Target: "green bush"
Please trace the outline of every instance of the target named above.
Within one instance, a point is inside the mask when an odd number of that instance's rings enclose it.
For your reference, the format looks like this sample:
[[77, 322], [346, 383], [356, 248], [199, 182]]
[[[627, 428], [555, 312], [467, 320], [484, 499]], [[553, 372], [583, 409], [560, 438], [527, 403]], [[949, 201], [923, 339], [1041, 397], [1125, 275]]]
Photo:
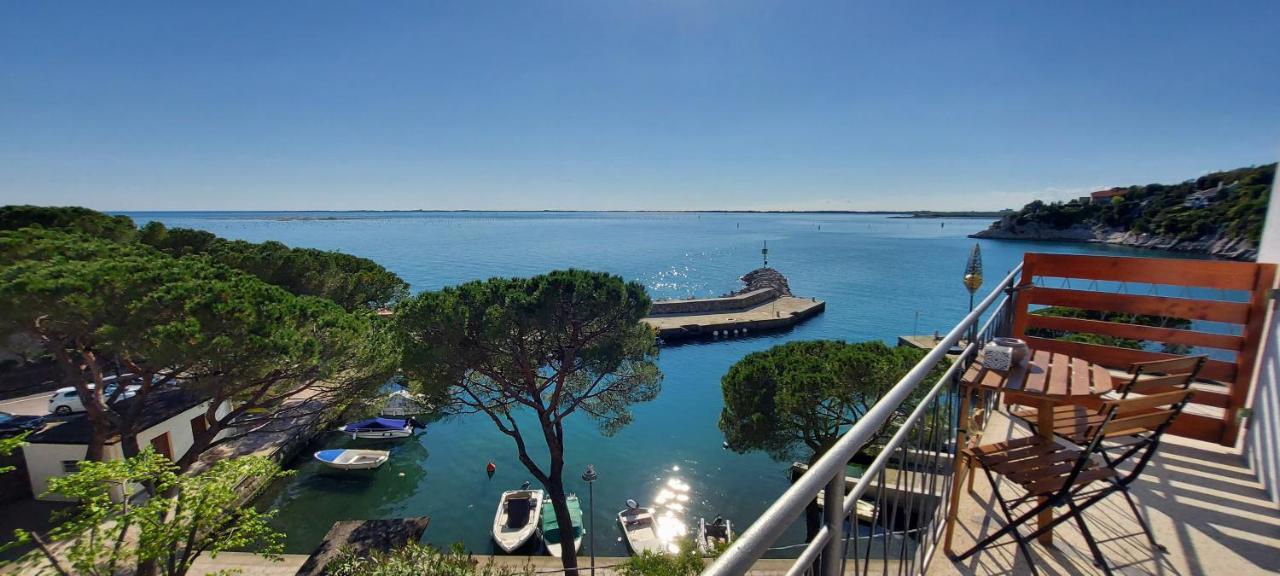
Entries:
[[412, 543], [388, 552], [376, 551], [365, 556], [348, 549], [342, 550], [336, 558], [327, 565], [325, 573], [330, 576], [513, 576], [520, 575], [529, 576], [533, 574], [532, 566], [527, 566], [520, 570], [495, 565], [491, 559], [482, 565], [465, 551], [461, 544], [455, 544], [447, 553], [430, 546], [417, 543]]
[[681, 546], [681, 551], [676, 554], [657, 554], [647, 551], [629, 558], [618, 567], [616, 571], [625, 576], [697, 576], [704, 568], [704, 562], [692, 542], [688, 542]]

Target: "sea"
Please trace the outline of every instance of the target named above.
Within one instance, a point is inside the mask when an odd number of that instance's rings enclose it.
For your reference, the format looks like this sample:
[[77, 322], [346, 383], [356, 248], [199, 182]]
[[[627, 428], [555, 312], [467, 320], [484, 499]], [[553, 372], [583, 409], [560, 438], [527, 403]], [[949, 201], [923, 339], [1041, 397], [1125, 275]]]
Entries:
[[[1030, 251], [1170, 257], [1164, 253], [1101, 245], [970, 239], [969, 235], [990, 225], [987, 219], [925, 219], [891, 215], [803, 213], [366, 212], [128, 212], [140, 225], [155, 219], [168, 226], [203, 229], [223, 237], [339, 251], [372, 259], [407, 280], [415, 293], [492, 277], [523, 277], [566, 268], [601, 270], [643, 283], [654, 299], [719, 296], [741, 287], [740, 276], [767, 262], [786, 276], [795, 295], [826, 300], [826, 312], [788, 331], [662, 346], [658, 362], [664, 378], [657, 399], [633, 407], [634, 422], [608, 437], [583, 413], [567, 421], [565, 482], [578, 495], [587, 518], [588, 542], [599, 556], [626, 555], [616, 516], [629, 500], [662, 506], [665, 533], [673, 538], [696, 527], [698, 519], [722, 516], [742, 530], [788, 487], [789, 460], [777, 461], [759, 452], [739, 454], [724, 448], [718, 421], [722, 406], [720, 378], [744, 355], [793, 340], [826, 339], [896, 343], [899, 335], [945, 333], [966, 314], [970, 298], [961, 281], [973, 245], [980, 245], [986, 282], [979, 299]], [[336, 520], [430, 516], [424, 542], [445, 547], [459, 542], [474, 553], [498, 553], [489, 536], [499, 495], [534, 479], [518, 460], [513, 442], [481, 414], [438, 419], [413, 438], [389, 445], [391, 461], [374, 472], [338, 475], [313, 462], [309, 450], [287, 465], [296, 473], [271, 485], [253, 504], [276, 514], [270, 522], [287, 533], [286, 552], [309, 553]], [[798, 525], [784, 535], [770, 556], [795, 556], [804, 528]], [[312, 449], [349, 446], [353, 441], [335, 432], [322, 437]], [[599, 477], [590, 486], [579, 477], [590, 463]], [[489, 461], [497, 465], [492, 477], [485, 472]]]

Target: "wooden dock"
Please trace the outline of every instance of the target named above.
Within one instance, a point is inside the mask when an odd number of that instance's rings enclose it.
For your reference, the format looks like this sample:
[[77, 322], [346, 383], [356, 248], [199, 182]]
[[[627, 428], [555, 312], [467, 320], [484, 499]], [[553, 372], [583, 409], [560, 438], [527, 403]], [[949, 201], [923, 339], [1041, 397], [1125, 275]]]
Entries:
[[728, 297], [701, 299], [660, 301], [654, 303], [650, 316], [642, 320], [654, 328], [660, 338], [664, 340], [729, 337], [789, 328], [825, 310], [825, 302], [814, 298], [803, 298], [792, 296], [780, 296], [773, 289], [764, 289]]

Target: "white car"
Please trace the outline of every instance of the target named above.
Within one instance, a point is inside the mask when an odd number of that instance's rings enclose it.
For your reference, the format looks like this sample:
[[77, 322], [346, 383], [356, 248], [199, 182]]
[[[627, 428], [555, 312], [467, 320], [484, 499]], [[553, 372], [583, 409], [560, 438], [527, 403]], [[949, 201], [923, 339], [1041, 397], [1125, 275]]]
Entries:
[[[75, 388], [65, 387], [57, 390], [49, 399], [48, 412], [51, 414], [66, 415], [86, 410]], [[126, 383], [124, 389], [120, 394], [116, 401], [133, 397], [140, 388], [139, 384], [133, 383], [139, 379], [131, 374], [126, 374], [118, 377], [112, 376], [104, 378], [106, 385], [104, 389], [104, 400], [109, 399], [116, 389], [117, 381]], [[89, 383], [88, 388], [92, 390], [96, 386]]]

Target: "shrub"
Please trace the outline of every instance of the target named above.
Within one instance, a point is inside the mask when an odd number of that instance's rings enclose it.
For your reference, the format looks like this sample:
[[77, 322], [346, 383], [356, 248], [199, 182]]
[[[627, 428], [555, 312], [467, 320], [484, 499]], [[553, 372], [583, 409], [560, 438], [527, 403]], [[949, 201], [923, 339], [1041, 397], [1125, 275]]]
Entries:
[[533, 574], [532, 567], [527, 566], [520, 570], [495, 565], [491, 559], [483, 565], [472, 558], [460, 544], [455, 544], [448, 552], [438, 550], [432, 546], [415, 543], [386, 552], [376, 551], [366, 556], [347, 549], [342, 550], [337, 557], [326, 566], [326, 574], [330, 576], [514, 576], [518, 575], [529, 576]]

